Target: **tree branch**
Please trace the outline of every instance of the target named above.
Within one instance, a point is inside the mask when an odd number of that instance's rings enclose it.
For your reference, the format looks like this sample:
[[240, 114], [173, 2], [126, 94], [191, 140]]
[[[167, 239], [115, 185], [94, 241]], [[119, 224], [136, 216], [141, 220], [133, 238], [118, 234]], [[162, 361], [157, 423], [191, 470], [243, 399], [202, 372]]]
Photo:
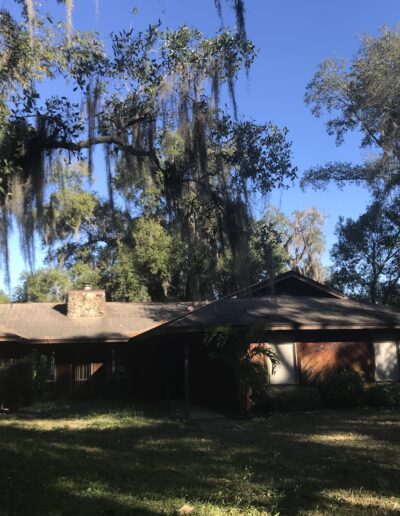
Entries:
[[122, 139], [116, 135], [104, 135], [82, 140], [76, 142], [72, 141], [49, 139], [45, 141], [43, 145], [45, 149], [62, 149], [70, 151], [77, 152], [99, 144], [113, 144], [135, 156], [142, 157], [154, 157], [154, 151], [138, 149], [128, 144]]

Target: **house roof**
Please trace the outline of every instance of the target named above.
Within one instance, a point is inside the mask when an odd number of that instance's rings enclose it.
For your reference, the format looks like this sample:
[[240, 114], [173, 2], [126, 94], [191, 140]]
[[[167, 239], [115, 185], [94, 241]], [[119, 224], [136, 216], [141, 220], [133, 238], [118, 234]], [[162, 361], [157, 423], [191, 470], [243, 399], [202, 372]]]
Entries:
[[0, 342], [13, 340], [14, 341], [18, 341], [25, 340], [21, 337], [16, 333], [3, 326], [0, 326]]
[[[69, 341], [127, 341], [131, 338], [186, 313], [196, 305], [192, 303], [106, 303], [106, 314], [102, 317], [93, 317], [71, 318], [66, 316], [66, 304], [36, 303], [17, 303], [15, 304], [0, 304], [0, 340], [18, 340], [25, 339], [35, 342], [53, 343]], [[7, 325], [7, 329], [3, 332], [1, 327]]]
[[221, 324], [230, 324], [234, 326], [247, 326], [262, 322], [269, 328], [276, 330], [314, 330], [379, 329], [400, 329], [400, 311], [393, 308], [381, 305], [373, 305], [346, 299], [338, 299], [322, 297], [296, 296], [286, 296], [282, 295], [235, 299], [227, 299], [222, 302], [212, 303], [165, 325], [174, 331], [178, 329], [189, 331]]
[[304, 295], [314, 297], [326, 297], [342, 299], [347, 299], [344, 294], [328, 286], [303, 275], [294, 270], [279, 274], [271, 279], [262, 281], [244, 290], [245, 298], [249, 291], [255, 296], [266, 295], [284, 294], [289, 295]]
[[[273, 295], [265, 295], [265, 289], [271, 287], [271, 282], [262, 282], [213, 302], [139, 303], [105, 303], [105, 315], [97, 317], [67, 317], [67, 304], [35, 303], [0, 304], [0, 341], [28, 341], [34, 343], [55, 343], [88, 341], [125, 342], [140, 335], [144, 337], [155, 333], [159, 334], [174, 332], [200, 331], [219, 324], [230, 324], [237, 327], [243, 327], [262, 322], [269, 330], [339, 330], [362, 329], [381, 330], [400, 329], [400, 310], [386, 306], [366, 304], [348, 299], [339, 293], [294, 271], [276, 276], [274, 283], [276, 291]], [[285, 295], [288, 290], [293, 295]], [[306, 295], [300, 295], [303, 289]]]

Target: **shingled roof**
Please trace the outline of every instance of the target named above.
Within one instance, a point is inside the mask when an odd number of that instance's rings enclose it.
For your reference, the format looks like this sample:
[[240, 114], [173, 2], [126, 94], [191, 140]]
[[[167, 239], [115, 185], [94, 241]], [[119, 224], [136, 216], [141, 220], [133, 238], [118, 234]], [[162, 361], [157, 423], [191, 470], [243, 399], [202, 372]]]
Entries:
[[[127, 341], [131, 338], [186, 313], [194, 307], [194, 303], [106, 303], [105, 317], [85, 317], [74, 319], [66, 316], [66, 304], [32, 303], [0, 304], [0, 338], [4, 334], [3, 340], [18, 340], [25, 339], [35, 342], [96, 341], [100, 340], [110, 342]], [[5, 327], [3, 332], [1, 326]]]
[[218, 324], [229, 324], [240, 327], [262, 322], [272, 330], [348, 330], [352, 329], [400, 330], [400, 311], [386, 306], [366, 304], [347, 299], [319, 298], [300, 296], [267, 296], [254, 298], [226, 299], [205, 305], [190, 303], [106, 303], [106, 313], [104, 317], [85, 317], [73, 319], [66, 316], [66, 305], [58, 305], [42, 303], [0, 304], [0, 340], [17, 341], [25, 340], [35, 343], [54, 343], [88, 341], [125, 342], [135, 337], [149, 333], [163, 333], [201, 331]]
[[326, 285], [305, 276], [295, 270], [291, 270], [284, 273], [279, 274], [273, 278], [261, 281], [242, 290], [237, 297], [250, 297], [249, 294], [254, 297], [273, 295], [300, 295], [314, 297], [325, 297], [343, 299], [347, 298], [344, 294]]
[[179, 329], [189, 331], [221, 324], [230, 324], [236, 326], [247, 326], [264, 321], [267, 327], [277, 330], [314, 330], [379, 329], [400, 329], [400, 311], [387, 306], [362, 303], [353, 300], [318, 297], [280, 295], [237, 299], [233, 298], [210, 304], [166, 325], [174, 332]]

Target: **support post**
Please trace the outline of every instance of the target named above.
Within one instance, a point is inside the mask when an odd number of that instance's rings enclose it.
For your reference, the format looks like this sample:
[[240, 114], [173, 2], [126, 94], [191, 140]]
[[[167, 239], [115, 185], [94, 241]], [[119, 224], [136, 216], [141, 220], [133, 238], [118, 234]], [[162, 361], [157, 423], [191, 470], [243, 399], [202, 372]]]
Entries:
[[169, 360], [169, 355], [167, 346], [164, 344], [163, 348], [164, 350], [164, 376], [165, 398], [165, 403], [167, 411], [171, 411], [170, 398], [170, 381]]
[[184, 371], [185, 393], [185, 414], [186, 418], [190, 418], [190, 372], [189, 349], [188, 342], [184, 342]]

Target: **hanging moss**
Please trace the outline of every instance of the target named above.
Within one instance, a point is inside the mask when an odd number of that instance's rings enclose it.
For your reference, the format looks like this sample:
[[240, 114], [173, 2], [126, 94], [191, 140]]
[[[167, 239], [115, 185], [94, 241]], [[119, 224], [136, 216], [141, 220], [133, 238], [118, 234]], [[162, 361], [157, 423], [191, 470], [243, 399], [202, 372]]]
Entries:
[[72, 22], [73, 4], [73, 0], [65, 0], [66, 8], [66, 30], [67, 40], [69, 41], [71, 36], [72, 30]]
[[88, 165], [89, 179], [92, 180], [93, 174], [93, 149], [94, 139], [96, 132], [96, 123], [97, 109], [99, 97], [97, 85], [94, 88], [91, 82], [87, 85], [85, 98], [86, 104], [87, 117], [88, 139]]
[[32, 0], [25, 0], [26, 11], [27, 13], [28, 23], [31, 40], [32, 41], [34, 22], [35, 18], [35, 14], [34, 1]]
[[220, 104], [220, 72], [218, 62], [214, 60], [211, 67], [211, 95], [213, 102], [216, 115], [219, 116]]
[[0, 256], [2, 268], [4, 269], [4, 280], [8, 288], [10, 285], [9, 248], [9, 244], [8, 240], [9, 230], [11, 226], [10, 214], [8, 209], [3, 205], [0, 209], [0, 224], [1, 228], [0, 233]]
[[222, 7], [221, 0], [214, 0], [215, 6], [217, 10], [218, 15], [222, 23]]
[[111, 154], [109, 145], [104, 145], [105, 162], [106, 168], [107, 181], [108, 197], [112, 213], [113, 215], [115, 211], [114, 198], [113, 177], [112, 173]]
[[245, 9], [244, 0], [233, 0], [234, 7], [236, 16], [236, 20], [238, 33], [242, 40], [245, 41], [247, 40], [245, 21]]
[[[11, 180], [5, 184], [9, 197], [3, 195], [1, 207], [6, 207], [3, 230], [12, 213], [20, 228], [23, 252], [31, 264], [34, 253], [33, 235], [37, 229], [43, 230], [43, 193], [47, 182], [45, 160], [55, 153], [65, 152], [71, 161], [87, 159], [89, 179], [93, 172], [93, 150], [96, 144], [103, 146], [109, 201], [112, 214], [122, 198], [130, 212], [152, 213], [168, 222], [184, 243], [187, 255], [181, 281], [187, 283], [186, 296], [193, 298], [202, 298], [213, 295], [218, 259], [230, 255], [237, 286], [245, 284], [248, 277], [248, 227], [250, 216], [248, 204], [248, 189], [253, 188], [260, 175], [275, 177], [264, 151], [268, 143], [262, 129], [252, 130], [251, 124], [243, 129], [244, 135], [240, 141], [238, 125], [228, 113], [220, 112], [220, 100], [223, 87], [230, 93], [233, 114], [238, 117], [234, 86], [239, 69], [252, 62], [255, 48], [247, 41], [244, 47], [241, 35], [222, 30], [215, 38], [206, 39], [197, 31], [184, 26], [176, 31], [159, 32], [159, 27], [150, 27], [146, 32], [137, 35], [130, 31], [120, 33], [113, 38], [113, 55], [105, 57], [91, 39], [74, 37], [72, 43], [63, 47], [63, 73], [69, 74], [85, 94], [82, 112], [67, 99], [57, 96], [46, 100], [43, 116], [38, 116], [34, 97], [30, 108], [34, 115], [11, 121], [0, 143], [2, 153], [12, 164]], [[36, 115], [36, 126], [28, 123]], [[242, 141], [251, 141], [252, 145], [240, 145]], [[67, 10], [72, 8], [72, 2], [67, 2]], [[65, 184], [61, 173], [59, 184]]]

